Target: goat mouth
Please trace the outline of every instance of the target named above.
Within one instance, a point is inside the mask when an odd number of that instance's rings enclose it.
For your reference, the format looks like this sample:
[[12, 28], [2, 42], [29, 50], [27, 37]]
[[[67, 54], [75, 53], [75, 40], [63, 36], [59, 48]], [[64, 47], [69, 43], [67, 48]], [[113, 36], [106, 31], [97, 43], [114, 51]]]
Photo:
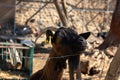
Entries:
[[75, 53], [84, 52], [86, 48], [82, 48], [78, 49], [74, 49], [73, 52]]
[[82, 52], [86, 50], [86, 47], [81, 47], [83, 48], [78, 48], [74, 49], [74, 52]]

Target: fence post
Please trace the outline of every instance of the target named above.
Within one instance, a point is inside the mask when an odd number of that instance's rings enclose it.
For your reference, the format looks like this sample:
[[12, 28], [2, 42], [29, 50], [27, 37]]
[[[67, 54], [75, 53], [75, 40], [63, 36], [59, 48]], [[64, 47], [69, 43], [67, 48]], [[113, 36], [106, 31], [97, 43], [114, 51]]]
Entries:
[[32, 75], [33, 69], [33, 60], [34, 48], [32, 47], [30, 47], [30, 77]]

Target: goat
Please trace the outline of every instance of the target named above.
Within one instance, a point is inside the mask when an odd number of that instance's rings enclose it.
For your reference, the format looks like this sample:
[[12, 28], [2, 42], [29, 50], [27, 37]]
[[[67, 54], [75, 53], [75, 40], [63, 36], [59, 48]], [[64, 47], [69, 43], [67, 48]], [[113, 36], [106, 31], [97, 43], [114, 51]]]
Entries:
[[61, 80], [63, 72], [63, 71], [66, 67], [66, 60], [68, 59], [69, 55], [73, 56], [75, 55], [79, 55], [82, 50], [83, 52], [86, 48], [87, 43], [85, 39], [83, 38], [86, 37], [90, 36], [85, 33], [81, 35], [80, 35], [76, 32], [73, 30], [69, 28], [65, 28], [61, 27], [63, 28], [59, 28], [53, 35], [51, 39], [52, 45], [52, 49], [50, 53], [49, 57], [44, 67], [42, 67], [44, 68], [40, 70], [33, 74], [30, 78], [30, 80]]

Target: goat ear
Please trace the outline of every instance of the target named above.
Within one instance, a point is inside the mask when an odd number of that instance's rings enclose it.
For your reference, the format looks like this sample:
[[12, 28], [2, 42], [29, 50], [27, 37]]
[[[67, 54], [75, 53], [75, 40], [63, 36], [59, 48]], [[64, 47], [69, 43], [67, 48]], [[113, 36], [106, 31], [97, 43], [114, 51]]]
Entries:
[[48, 37], [46, 38], [51, 37], [52, 40], [54, 34], [53, 33], [51, 30], [47, 30], [46, 33], [46, 37]]
[[78, 35], [81, 36], [85, 39], [86, 39], [90, 36], [91, 32], [88, 32], [84, 33]]

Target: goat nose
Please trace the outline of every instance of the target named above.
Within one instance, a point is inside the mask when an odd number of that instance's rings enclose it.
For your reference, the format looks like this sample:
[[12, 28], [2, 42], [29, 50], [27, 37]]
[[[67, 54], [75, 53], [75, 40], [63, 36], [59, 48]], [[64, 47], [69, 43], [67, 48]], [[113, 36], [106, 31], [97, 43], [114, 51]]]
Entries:
[[86, 40], [82, 39], [79, 39], [79, 41], [80, 43], [87, 44]]
[[80, 41], [83, 47], [84, 45], [86, 47], [87, 45], [87, 41], [83, 40]]

